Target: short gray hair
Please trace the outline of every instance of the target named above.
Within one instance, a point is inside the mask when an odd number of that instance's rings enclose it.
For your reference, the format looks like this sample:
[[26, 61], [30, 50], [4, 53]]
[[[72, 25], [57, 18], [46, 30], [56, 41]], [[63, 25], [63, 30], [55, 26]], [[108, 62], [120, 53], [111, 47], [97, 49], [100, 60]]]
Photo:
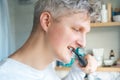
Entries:
[[92, 8], [91, 7], [88, 1], [89, 0], [38, 0], [36, 3], [34, 11], [34, 19], [33, 26], [35, 27], [39, 22], [39, 18], [41, 14], [41, 13], [46, 11], [50, 13], [54, 18], [58, 18], [56, 17], [63, 15], [63, 13], [68, 12], [66, 10], [72, 11], [70, 10], [75, 11], [73, 10], [77, 11], [81, 11], [84, 10], [88, 12], [89, 13], [91, 13]]

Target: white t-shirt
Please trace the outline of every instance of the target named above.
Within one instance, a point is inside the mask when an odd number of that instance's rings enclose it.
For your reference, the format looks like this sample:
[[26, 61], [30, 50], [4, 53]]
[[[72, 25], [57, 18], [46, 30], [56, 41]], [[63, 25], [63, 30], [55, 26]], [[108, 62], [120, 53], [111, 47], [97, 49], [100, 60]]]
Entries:
[[[9, 58], [1, 62], [0, 63], [0, 80], [61, 80], [58, 76], [57, 75], [52, 65], [50, 64], [46, 69], [42, 70], [38, 70], [33, 68], [29, 66], [19, 62], [13, 59]], [[62, 80], [76, 80], [80, 79], [78, 80], [83, 80], [83, 79], [85, 75], [80, 69], [78, 71], [78, 68], [73, 68], [65, 78], [63, 79]]]

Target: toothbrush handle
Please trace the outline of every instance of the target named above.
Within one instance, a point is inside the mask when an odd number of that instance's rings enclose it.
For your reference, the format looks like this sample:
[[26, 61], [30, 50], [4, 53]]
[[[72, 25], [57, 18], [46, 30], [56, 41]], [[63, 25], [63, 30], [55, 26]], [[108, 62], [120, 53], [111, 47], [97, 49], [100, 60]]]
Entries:
[[86, 67], [87, 63], [87, 62], [84, 58], [83, 56], [77, 56], [79, 63], [82, 67]]
[[[77, 56], [78, 58], [79, 63], [82, 67], [86, 67], [87, 66], [87, 62], [84, 58], [83, 56]], [[89, 74], [86, 74], [84, 78], [85, 80], [89, 80], [88, 77]]]

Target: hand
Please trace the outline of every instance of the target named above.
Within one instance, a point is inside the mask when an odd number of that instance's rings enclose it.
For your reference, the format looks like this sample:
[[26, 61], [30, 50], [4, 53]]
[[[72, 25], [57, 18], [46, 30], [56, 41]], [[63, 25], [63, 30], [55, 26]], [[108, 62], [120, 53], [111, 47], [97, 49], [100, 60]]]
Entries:
[[[96, 71], [98, 65], [97, 64], [97, 60], [92, 56], [88, 54], [88, 55], [85, 56], [85, 61], [86, 59], [88, 63], [86, 67], [82, 67], [79, 65], [84, 72], [87, 73], [91, 73]], [[77, 63], [78, 64], [79, 64], [78, 60]]]

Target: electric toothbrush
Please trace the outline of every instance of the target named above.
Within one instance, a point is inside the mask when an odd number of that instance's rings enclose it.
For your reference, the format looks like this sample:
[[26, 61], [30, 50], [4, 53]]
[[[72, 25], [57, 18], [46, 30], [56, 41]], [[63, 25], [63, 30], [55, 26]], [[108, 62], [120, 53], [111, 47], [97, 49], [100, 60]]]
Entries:
[[72, 50], [75, 54], [78, 60], [80, 65], [82, 66], [80, 67], [86, 67], [87, 63], [87, 62], [84, 58], [85, 55], [83, 49], [79, 48], [75, 49], [74, 51], [74, 49]]
[[[85, 55], [83, 49], [82, 49], [78, 47], [78, 48], [74, 50], [75, 49], [72, 50], [77, 57], [78, 60], [80, 65], [82, 66], [80, 67], [86, 67], [87, 66], [87, 62], [84, 58]], [[88, 74], [85, 75], [85, 80], [88, 80]]]

